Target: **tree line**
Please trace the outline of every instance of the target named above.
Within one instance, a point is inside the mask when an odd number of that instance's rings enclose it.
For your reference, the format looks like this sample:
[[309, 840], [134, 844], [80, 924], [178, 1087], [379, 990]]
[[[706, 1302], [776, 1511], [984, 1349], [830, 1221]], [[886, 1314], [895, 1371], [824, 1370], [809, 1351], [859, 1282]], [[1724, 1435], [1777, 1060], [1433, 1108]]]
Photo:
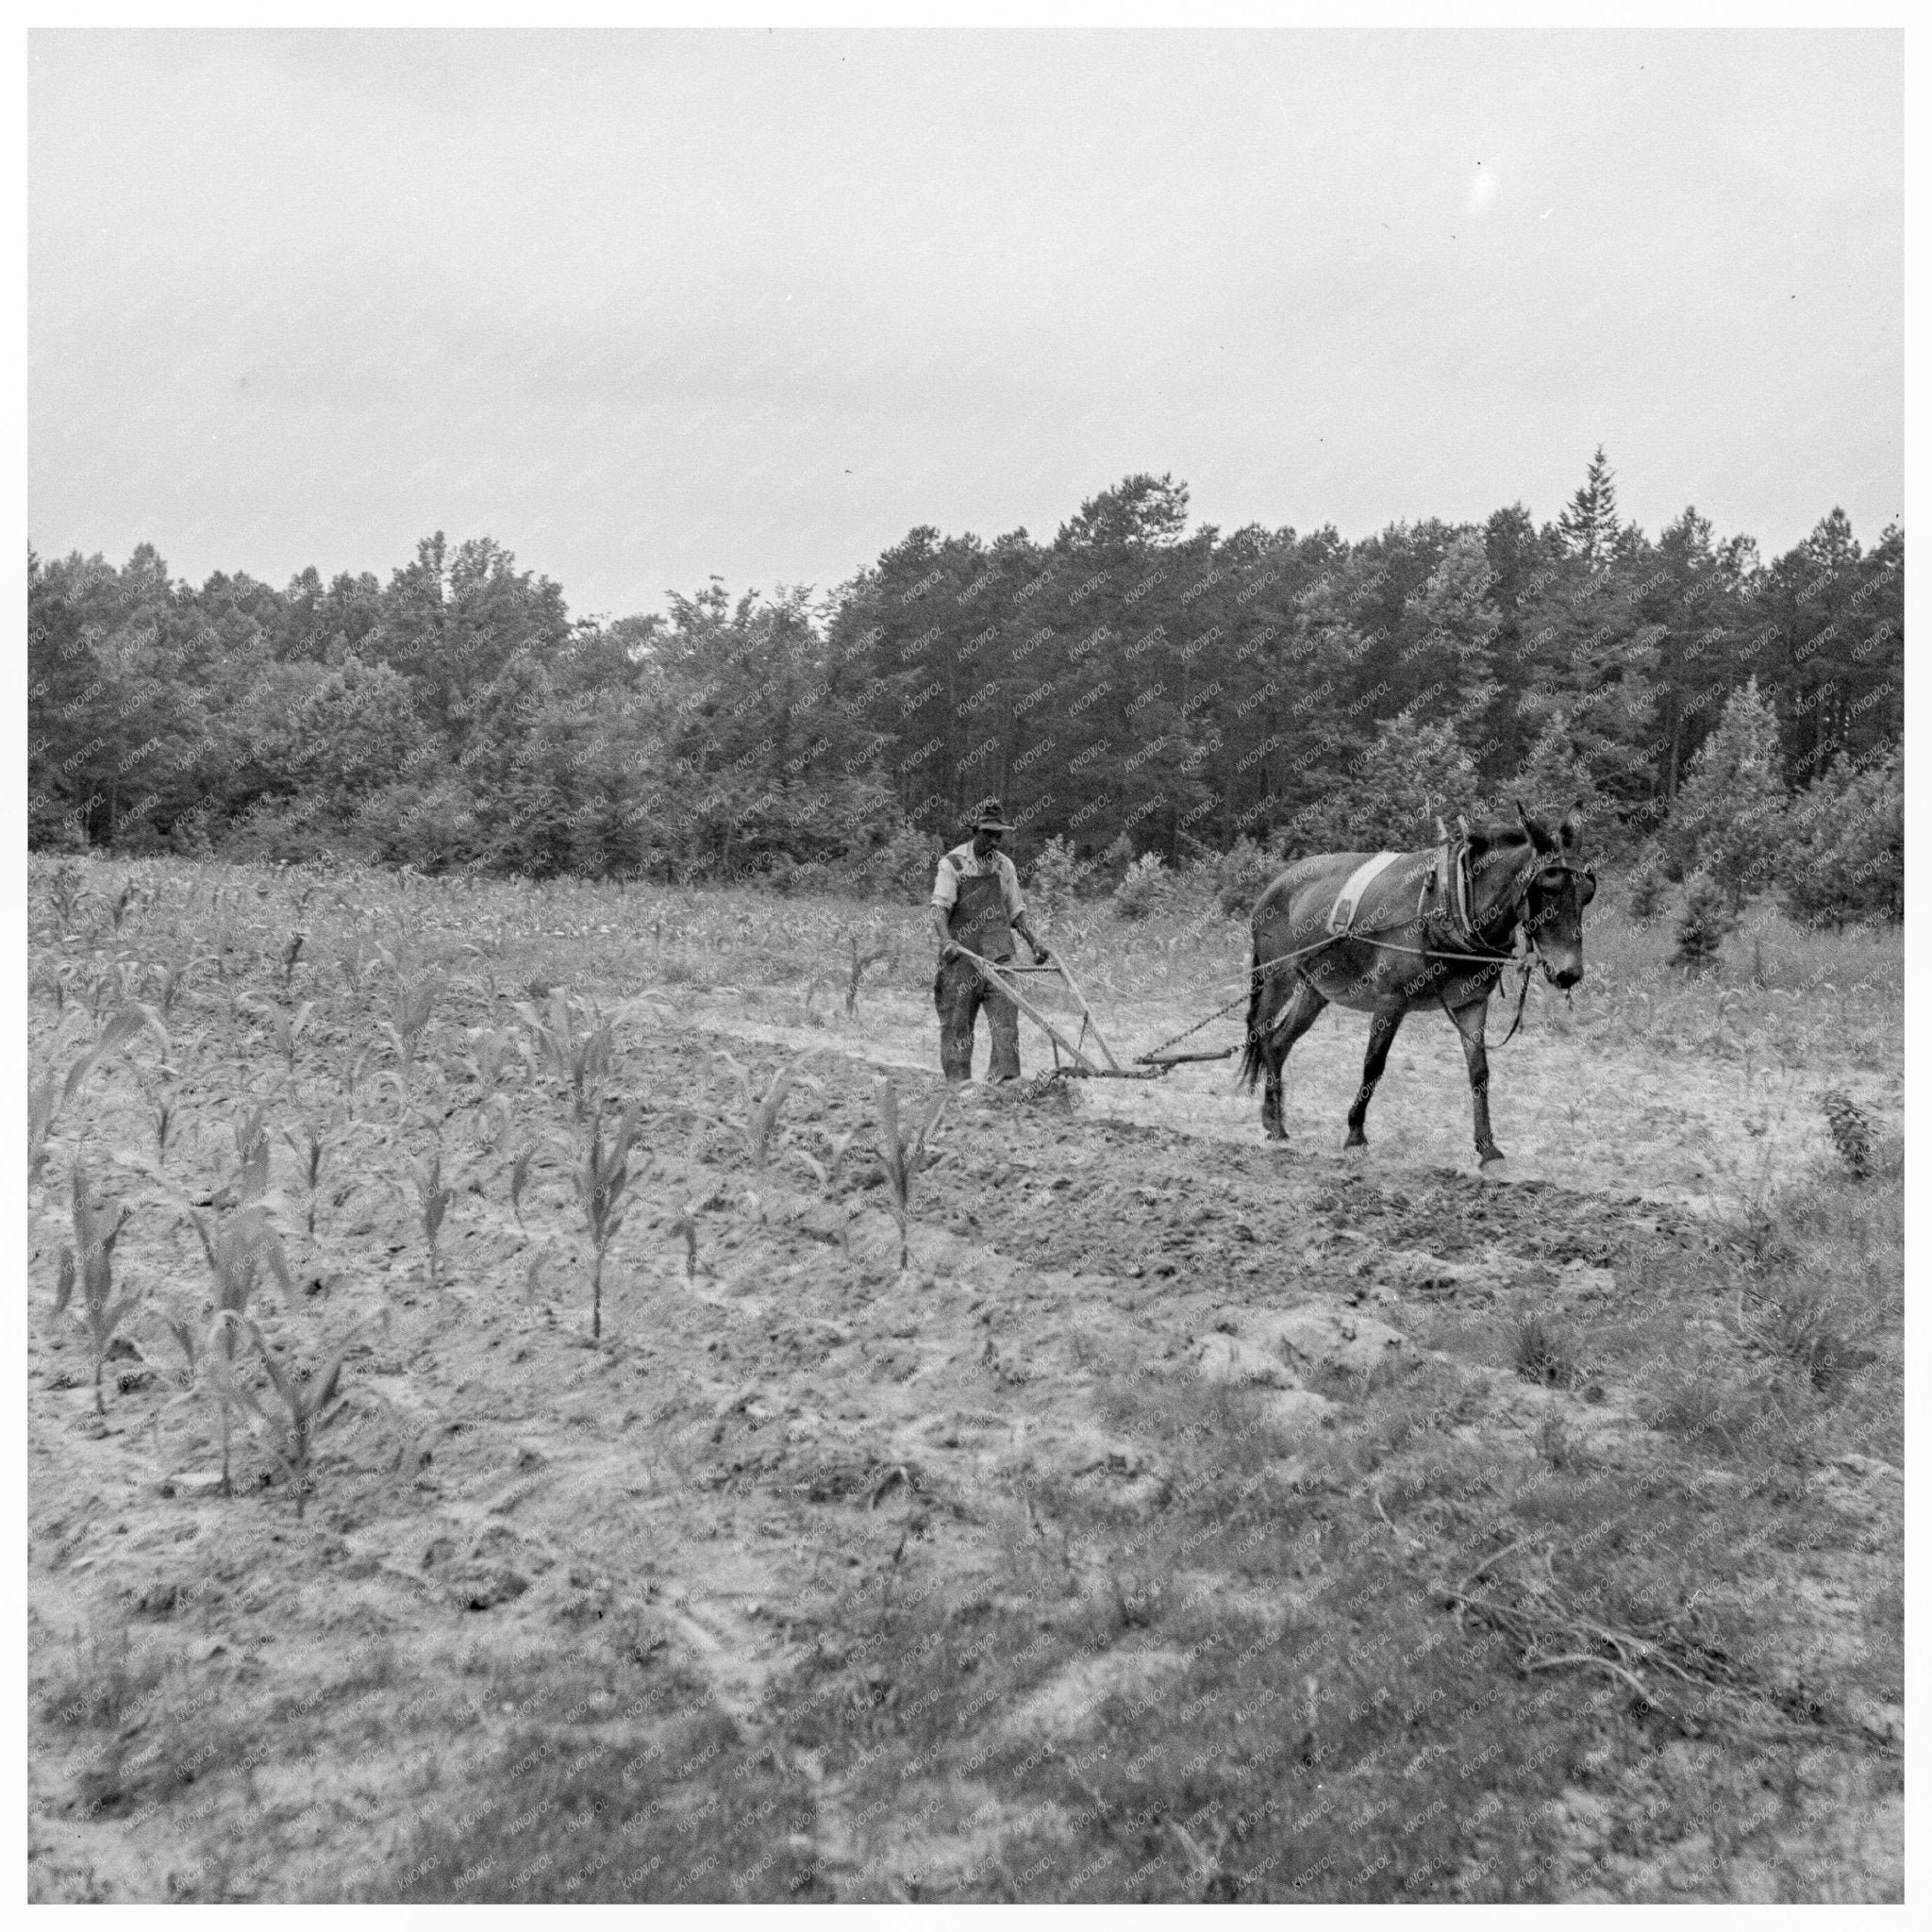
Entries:
[[[730, 595], [718, 580], [650, 615], [574, 621], [561, 590], [492, 541], [429, 539], [388, 579], [305, 571], [281, 591], [241, 574], [178, 583], [146, 544], [118, 570], [100, 558], [29, 558], [29, 841], [41, 847], [359, 857], [417, 867], [691, 879], [766, 874], [781, 885], [908, 886], [974, 798], [996, 793], [1027, 836], [1087, 866], [1424, 842], [1439, 814], [1586, 802], [1597, 847], [1651, 858], [1674, 875], [1717, 863], [1734, 892], [1867, 866], [1851, 899], [1819, 883], [1813, 912], [1896, 911], [1903, 868], [1845, 836], [1892, 808], [1903, 727], [1903, 529], [1862, 548], [1840, 509], [1775, 560], [1689, 508], [1653, 539], [1621, 516], [1603, 451], [1557, 519], [1541, 525], [1518, 504], [1475, 524], [1398, 524], [1374, 536], [1189, 525], [1186, 486], [1140, 474], [1091, 498], [1045, 542], [1021, 530], [988, 541], [921, 525], [836, 591]], [[1757, 813], [1757, 836], [1735, 832], [1740, 800]]]

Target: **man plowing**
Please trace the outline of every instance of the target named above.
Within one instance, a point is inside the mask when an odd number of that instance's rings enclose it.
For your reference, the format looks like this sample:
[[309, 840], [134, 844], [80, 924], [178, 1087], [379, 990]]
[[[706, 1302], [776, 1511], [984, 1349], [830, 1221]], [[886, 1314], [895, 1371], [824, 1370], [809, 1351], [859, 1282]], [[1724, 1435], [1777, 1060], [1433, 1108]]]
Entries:
[[961, 1083], [971, 1078], [974, 1024], [982, 1005], [987, 1011], [991, 1036], [990, 1082], [1019, 1079], [1018, 1008], [960, 949], [997, 963], [1013, 958], [1013, 932], [1025, 939], [1039, 963], [1047, 963], [1051, 956], [1031, 930], [1013, 861], [1000, 847], [1004, 836], [1015, 828], [1005, 820], [998, 798], [984, 799], [968, 821], [972, 839], [943, 856], [939, 864], [931, 900], [935, 932], [941, 949], [934, 994], [941, 1026], [941, 1063], [946, 1079]]

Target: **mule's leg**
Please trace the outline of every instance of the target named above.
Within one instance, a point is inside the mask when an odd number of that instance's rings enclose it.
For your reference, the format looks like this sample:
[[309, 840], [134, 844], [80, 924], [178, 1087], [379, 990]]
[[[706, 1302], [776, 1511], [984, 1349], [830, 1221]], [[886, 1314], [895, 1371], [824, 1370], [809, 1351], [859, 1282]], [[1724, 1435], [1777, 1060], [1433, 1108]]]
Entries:
[[1489, 1107], [1489, 1076], [1485, 1038], [1488, 995], [1476, 1002], [1450, 1010], [1449, 1015], [1458, 1033], [1463, 1047], [1472, 1092], [1475, 1146], [1484, 1169], [1505, 1159], [1491, 1134]]
[[1347, 1117], [1348, 1134], [1344, 1149], [1368, 1145], [1363, 1128], [1369, 1103], [1384, 1072], [1388, 1056], [1404, 1016], [1402, 1008], [1392, 1013], [1377, 1013], [1373, 1017], [1364, 1064], [1362, 1083]]
[[1295, 1041], [1305, 1033], [1326, 1005], [1326, 999], [1307, 979], [1300, 979], [1278, 1017], [1262, 1039], [1264, 1080], [1262, 1118], [1265, 1133], [1273, 1140], [1286, 1140], [1283, 1119], [1283, 1071], [1286, 1059]]

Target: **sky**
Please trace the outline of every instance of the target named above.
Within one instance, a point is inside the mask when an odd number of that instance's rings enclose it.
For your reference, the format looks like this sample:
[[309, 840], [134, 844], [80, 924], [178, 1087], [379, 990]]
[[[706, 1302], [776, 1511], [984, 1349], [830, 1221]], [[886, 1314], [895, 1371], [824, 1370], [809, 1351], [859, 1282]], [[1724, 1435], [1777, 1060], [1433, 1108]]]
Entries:
[[1903, 510], [1903, 61], [1896, 32], [298, 33], [37, 32], [29, 42], [29, 537], [44, 556], [158, 547], [175, 576], [392, 571], [429, 532], [490, 537], [563, 586], [574, 615], [620, 616], [721, 576], [732, 591], [841, 584], [916, 526], [1048, 539], [1084, 500], [1139, 470], [1185, 479], [1196, 522], [1369, 534], [1395, 521], [1478, 519], [1512, 501], [1553, 519], [1604, 444], [1625, 513], [1653, 534], [1688, 505], [1775, 555], [1840, 505], [1868, 543]]

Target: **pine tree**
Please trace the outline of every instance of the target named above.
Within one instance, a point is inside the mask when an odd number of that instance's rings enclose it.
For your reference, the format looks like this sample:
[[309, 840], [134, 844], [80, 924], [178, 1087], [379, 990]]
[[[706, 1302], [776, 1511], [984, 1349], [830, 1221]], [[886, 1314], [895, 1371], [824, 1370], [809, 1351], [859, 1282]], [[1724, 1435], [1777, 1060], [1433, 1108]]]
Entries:
[[1753, 677], [1729, 696], [1718, 724], [1696, 755], [1676, 797], [1664, 835], [1670, 858], [1680, 870], [1700, 869], [1726, 890], [1733, 911], [1769, 877], [1783, 841], [1787, 794], [1782, 778], [1776, 717]]
[[1480, 810], [1478, 777], [1474, 763], [1446, 724], [1423, 723], [1407, 711], [1384, 722], [1374, 742], [1360, 757], [1338, 808], [1330, 838], [1337, 849], [1418, 849], [1434, 841], [1436, 818]]
[[1709, 874], [1701, 873], [1691, 880], [1686, 908], [1676, 930], [1676, 947], [1672, 962], [1695, 974], [1714, 965], [1724, 941], [1736, 924], [1725, 888]]
[[1576, 752], [1561, 715], [1552, 715], [1506, 789], [1507, 795], [1520, 800], [1531, 813], [1557, 824], [1580, 801], [1586, 817], [1592, 816], [1599, 803], [1594, 777], [1587, 761]]
[[1864, 916], [1901, 917], [1903, 901], [1904, 821], [1902, 770], [1898, 754], [1893, 752], [1860, 769], [1842, 758], [1792, 802], [1776, 870], [1790, 913], [1807, 923], [1828, 921], [1840, 927], [1847, 920]]
[[1643, 862], [1632, 879], [1626, 904], [1629, 916], [1639, 924], [1647, 925], [1654, 922], [1661, 912], [1665, 882], [1661, 869], [1653, 854]]
[[1571, 552], [1594, 570], [1609, 562], [1620, 531], [1613, 475], [1602, 445], [1598, 446], [1590, 463], [1585, 483], [1573, 495], [1569, 505], [1559, 517], [1557, 526]]

